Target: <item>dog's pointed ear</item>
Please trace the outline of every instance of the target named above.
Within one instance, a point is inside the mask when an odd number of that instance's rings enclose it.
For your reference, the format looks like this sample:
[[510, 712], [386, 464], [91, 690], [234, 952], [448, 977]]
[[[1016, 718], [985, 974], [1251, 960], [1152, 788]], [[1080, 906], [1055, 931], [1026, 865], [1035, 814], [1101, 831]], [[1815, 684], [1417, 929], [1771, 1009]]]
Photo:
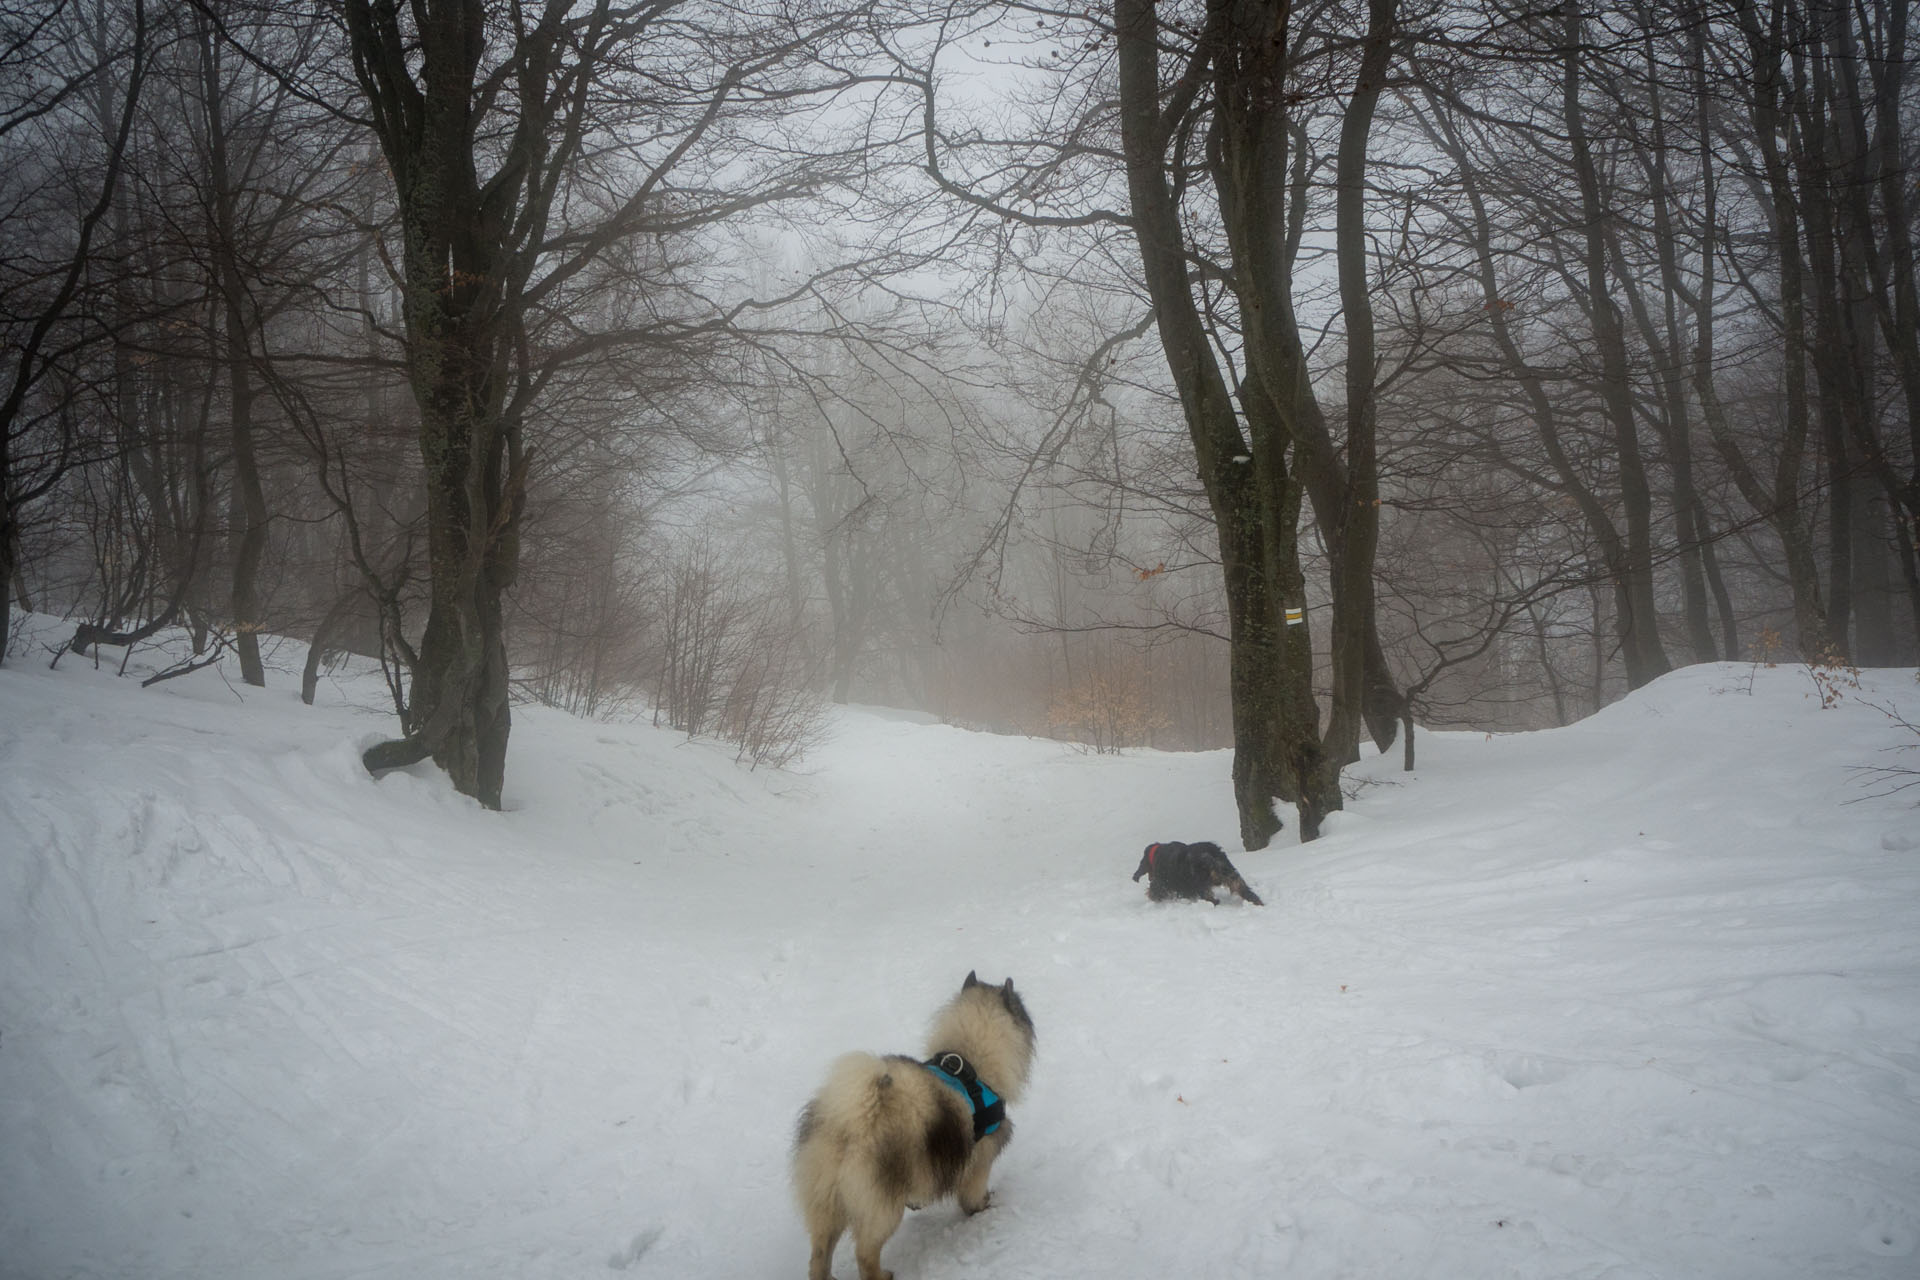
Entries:
[[1003, 996], [1010, 997], [1014, 995], [1014, 984], [1013, 980], [1010, 976], [1004, 983], [1001, 989]]
[[963, 984], [963, 991], [977, 986], [982, 985], [978, 980], [976, 971], [970, 970]]

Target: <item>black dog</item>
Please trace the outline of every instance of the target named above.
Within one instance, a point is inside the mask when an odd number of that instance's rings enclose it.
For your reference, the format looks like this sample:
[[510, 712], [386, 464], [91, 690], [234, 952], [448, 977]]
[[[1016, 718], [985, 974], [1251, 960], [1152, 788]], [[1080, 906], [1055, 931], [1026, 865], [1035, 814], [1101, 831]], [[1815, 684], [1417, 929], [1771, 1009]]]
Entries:
[[1132, 878], [1137, 883], [1143, 875], [1148, 877], [1148, 897], [1156, 902], [1176, 898], [1214, 902], [1214, 888], [1226, 888], [1252, 905], [1265, 905], [1247, 884], [1218, 845], [1211, 842], [1186, 843], [1162, 842], [1148, 845], [1138, 868]]

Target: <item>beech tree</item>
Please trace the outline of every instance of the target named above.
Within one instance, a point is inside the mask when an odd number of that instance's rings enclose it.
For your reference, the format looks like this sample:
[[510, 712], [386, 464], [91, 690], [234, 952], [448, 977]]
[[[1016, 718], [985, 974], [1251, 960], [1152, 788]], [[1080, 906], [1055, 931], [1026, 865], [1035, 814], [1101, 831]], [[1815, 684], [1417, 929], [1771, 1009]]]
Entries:
[[[1302, 11], [1276, 0], [1220, 0], [1200, 6], [1116, 0], [1110, 9], [1028, 11], [1054, 48], [1060, 92], [1071, 95], [1071, 122], [1055, 135], [1001, 142], [938, 124], [933, 53], [922, 61], [927, 168], [943, 192], [1002, 223], [1058, 232], [1122, 226], [1131, 238], [1107, 260], [1138, 281], [1159, 339], [1215, 525], [1228, 612], [1236, 797], [1243, 843], [1262, 848], [1280, 827], [1273, 800], [1296, 801], [1302, 839], [1314, 839], [1326, 814], [1342, 806], [1339, 778], [1366, 730], [1384, 747], [1396, 737], [1401, 706], [1378, 634], [1372, 592], [1379, 517], [1368, 165], [1374, 120], [1403, 34], [1399, 0], [1375, 0], [1357, 22], [1329, 5]], [[1324, 169], [1332, 169], [1334, 250], [1344, 342], [1344, 404], [1337, 420], [1323, 406], [1298, 310], [1301, 244]], [[1321, 732], [1301, 539], [1307, 502], [1331, 571], [1331, 712]]]
[[[1229, 610], [1235, 717], [1235, 782], [1243, 843], [1262, 848], [1278, 826], [1271, 798], [1296, 800], [1302, 840], [1315, 838], [1326, 814], [1342, 806], [1339, 778], [1367, 726], [1383, 750], [1396, 736], [1401, 703], [1381, 653], [1373, 600], [1373, 558], [1379, 535], [1375, 353], [1366, 208], [1369, 141], [1402, 21], [1397, 0], [1372, 0], [1360, 29], [1341, 33], [1355, 51], [1348, 60], [1321, 51], [1314, 74], [1349, 78], [1336, 107], [1313, 103], [1302, 48], [1335, 35], [1271, 0], [1221, 0], [1188, 25], [1146, 0], [1115, 0], [1119, 118], [1132, 222], [1156, 321], [1218, 531]], [[1334, 241], [1345, 349], [1343, 430], [1335, 432], [1316, 392], [1296, 307], [1296, 277], [1310, 169], [1306, 116], [1314, 109], [1336, 111]], [[1324, 735], [1314, 700], [1311, 632], [1297, 622], [1308, 604], [1298, 542], [1302, 492], [1308, 495], [1330, 565], [1332, 698]], [[1243, 371], [1231, 386], [1210, 332], [1206, 281], [1189, 267], [1195, 220], [1219, 227], [1227, 251], [1220, 266], [1234, 305]], [[1196, 138], [1204, 140], [1205, 169], [1186, 153]]]
[[[9, 245], [0, 274], [0, 331], [4, 333], [4, 364], [0, 364], [0, 607], [8, 607], [16, 592], [21, 523], [25, 508], [52, 492], [78, 458], [77, 417], [72, 408], [73, 389], [58, 375], [105, 335], [100, 324], [75, 319], [76, 305], [99, 275], [98, 244], [122, 178], [151, 54], [151, 31], [144, 0], [136, 0], [125, 21], [87, 21], [78, 4], [6, 4], [0, 7], [0, 144], [8, 161], [5, 234]], [[89, 110], [97, 108], [102, 128], [88, 146]], [[0, 627], [0, 660], [4, 660], [8, 627]], [[63, 172], [57, 156], [80, 162]]]
[[[685, 262], [648, 252], [818, 191], [860, 170], [860, 150], [799, 145], [801, 113], [862, 83], [859, 75], [833, 66], [862, 14], [829, 5], [724, 6], [677, 0], [631, 6], [551, 0], [537, 6], [472, 0], [343, 0], [354, 73], [393, 180], [401, 239], [398, 265], [408, 373], [420, 417], [420, 449], [426, 472], [431, 607], [417, 655], [408, 735], [370, 748], [364, 762], [374, 771], [432, 757], [465, 793], [499, 806], [510, 722], [507, 657], [501, 598], [514, 579], [529, 471], [539, 450], [526, 428], [543, 392], [567, 367], [617, 348], [645, 347], [656, 360], [723, 341], [745, 306], [702, 297]], [[775, 145], [774, 121], [795, 120], [796, 135]]]

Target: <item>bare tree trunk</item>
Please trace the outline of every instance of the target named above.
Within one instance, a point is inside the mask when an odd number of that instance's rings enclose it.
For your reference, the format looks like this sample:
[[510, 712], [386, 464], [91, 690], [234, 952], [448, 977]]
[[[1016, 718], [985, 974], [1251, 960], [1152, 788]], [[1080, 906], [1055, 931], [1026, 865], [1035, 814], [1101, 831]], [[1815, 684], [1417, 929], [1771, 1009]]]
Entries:
[[768, 445], [774, 472], [780, 517], [782, 549], [789, 608], [796, 624], [805, 611], [805, 592], [803, 588], [791, 480], [783, 435], [777, 421], [770, 425]]
[[258, 637], [261, 627], [257, 582], [268, 533], [268, 515], [261, 483], [254, 436], [251, 336], [247, 286], [238, 261], [237, 193], [229, 159], [229, 134], [220, 59], [221, 44], [204, 12], [196, 11], [196, 16], [213, 204], [213, 282], [221, 300], [224, 324], [224, 362], [229, 388], [230, 439], [233, 463], [229, 535], [233, 551], [231, 610], [243, 682], [261, 688], [265, 682]]
[[1588, 138], [1579, 90], [1584, 23], [1579, 0], [1564, 0], [1562, 15], [1565, 28], [1563, 101], [1573, 169], [1579, 186], [1584, 238], [1583, 260], [1588, 307], [1601, 360], [1600, 393], [1613, 434], [1626, 527], [1621, 594], [1625, 610], [1617, 620], [1630, 689], [1638, 688], [1671, 669], [1660, 640], [1653, 580], [1651, 523], [1652, 497], [1636, 428], [1623, 331], [1618, 310], [1612, 300], [1607, 268], [1606, 223], [1612, 215], [1603, 208], [1599, 176]]
[[[373, 772], [432, 757], [460, 791], [497, 810], [501, 802], [511, 713], [501, 598], [516, 570], [525, 459], [507, 399], [507, 363], [518, 317], [512, 300], [526, 269], [508, 250], [501, 197], [525, 179], [533, 144], [508, 156], [483, 199], [475, 166], [475, 73], [488, 36], [486, 7], [477, 0], [446, 0], [422, 7], [417, 33], [404, 35], [393, 7], [349, 0], [346, 11], [356, 65], [396, 187], [405, 247], [403, 269], [408, 371], [420, 417], [419, 438], [426, 479], [430, 609], [411, 689], [411, 730], [406, 738], [375, 745], [362, 758]], [[540, 67], [561, 25], [550, 8], [521, 56]], [[523, 102], [520, 130], [543, 130], [542, 103]]]
[[[1906, 408], [1910, 475], [1902, 479], [1886, 467], [1891, 488], [1906, 516], [1900, 523], [1903, 549], [1913, 543], [1907, 527], [1920, 528], [1920, 274], [1917, 270], [1908, 189], [1911, 171], [1901, 107], [1907, 69], [1907, 42], [1911, 6], [1904, 0], [1871, 0], [1872, 25], [1883, 31], [1882, 44], [1865, 59], [1873, 80], [1877, 151], [1876, 178], [1882, 202], [1887, 287], [1876, 290], [1881, 324], [1896, 369]], [[1913, 582], [1912, 556], [1903, 550], [1902, 560]], [[1920, 620], [1920, 598], [1914, 598], [1914, 608]]]
[[[1901, 117], [1897, 105], [1880, 102], [1871, 117], [1859, 67], [1865, 59], [1897, 95], [1904, 70], [1890, 71], [1882, 58], [1862, 57], [1861, 40], [1880, 35], [1883, 43], [1904, 47], [1907, 12], [1883, 16], [1890, 25], [1882, 31], [1854, 29], [1858, 7], [1836, 5], [1828, 21], [1834, 53], [1828, 74], [1833, 135], [1844, 143], [1834, 163], [1842, 166], [1838, 191], [1844, 316], [1851, 345], [1849, 370], [1857, 408], [1848, 420], [1863, 474], [1884, 491], [1884, 501], [1861, 492], [1855, 514], [1855, 658], [1864, 665], [1891, 666], [1901, 658], [1894, 631], [1892, 558], [1900, 545], [1884, 526], [1906, 518], [1902, 500], [1903, 480], [1889, 458], [1881, 434], [1875, 339], [1885, 336], [1896, 375], [1906, 384], [1906, 366], [1916, 358], [1911, 331], [1903, 335], [1898, 318], [1902, 292], [1911, 308], [1916, 285], [1905, 194], [1900, 181], [1887, 182], [1888, 170], [1901, 166]], [[1901, 556], [1902, 577], [1909, 583], [1920, 577], [1920, 569]], [[1872, 203], [1874, 192], [1882, 193], [1884, 206], [1877, 218]], [[1908, 591], [1910, 605], [1920, 614], [1920, 602]]]
[[325, 614], [313, 633], [304, 665], [301, 686], [301, 701], [310, 707], [314, 703], [321, 668], [326, 654], [341, 623], [349, 614], [353, 606], [361, 597], [361, 591], [353, 590], [338, 597]]
[[[13, 504], [0, 497], [0, 590], [12, 594], [17, 593], [22, 613], [30, 611], [24, 578], [20, 568], [19, 545], [17, 524], [12, 515]], [[4, 624], [0, 624], [0, 665], [4, 665], [11, 643], [11, 604], [0, 604], [7, 609], [4, 619]], [[6, 479], [5, 467], [0, 464], [0, 484], [4, 484]], [[0, 446], [0, 458], [4, 458], [5, 450]]]
[[[1307, 489], [1332, 563], [1333, 712], [1324, 738], [1308, 743], [1313, 726], [1295, 693], [1282, 729], [1277, 774], [1297, 789], [1302, 839], [1314, 839], [1325, 815], [1341, 807], [1339, 772], [1356, 757], [1361, 728], [1370, 726], [1383, 749], [1398, 731], [1398, 704], [1375, 634], [1373, 576], [1379, 517], [1374, 395], [1374, 339], [1364, 218], [1365, 176], [1369, 133], [1392, 53], [1397, 10], [1394, 0], [1370, 0], [1355, 87], [1343, 118], [1336, 168], [1336, 254], [1348, 339], [1346, 448], [1343, 460], [1314, 397], [1292, 299], [1294, 249], [1288, 221], [1275, 215], [1290, 188], [1298, 190], [1302, 179], [1289, 171], [1290, 126], [1286, 91], [1291, 59], [1290, 5], [1272, 0], [1227, 0], [1209, 8], [1207, 33], [1214, 92], [1210, 161], [1234, 266], [1232, 278], [1246, 347], [1250, 459], [1268, 544], [1268, 593], [1280, 610], [1305, 604], [1287, 595], [1292, 532], [1283, 515], [1286, 487], [1297, 482]], [[1292, 650], [1282, 612], [1280, 645]]]
[[1721, 657], [1728, 661], [1738, 660], [1740, 652], [1738, 619], [1730, 592], [1720, 565], [1716, 545], [1718, 536], [1703, 505], [1697, 515], [1697, 529], [1702, 540], [1701, 551], [1703, 572], [1714, 600], [1719, 620], [1722, 649]]
[[1625, 617], [1633, 611], [1629, 594], [1630, 558], [1628, 546], [1604, 501], [1575, 464], [1564, 443], [1559, 411], [1538, 370], [1529, 362], [1513, 333], [1508, 314], [1511, 303], [1502, 294], [1495, 264], [1493, 232], [1479, 175], [1464, 141], [1441, 111], [1434, 111], [1429, 133], [1456, 164], [1468, 205], [1476, 275], [1483, 297], [1489, 328], [1507, 370], [1523, 396], [1536, 437], [1555, 475], [1598, 545], [1616, 616]]
[[[1811, 527], [1801, 504], [1801, 478], [1811, 421], [1806, 370], [1806, 270], [1801, 251], [1801, 213], [1782, 143], [1793, 123], [1781, 103], [1787, 89], [1781, 60], [1786, 38], [1778, 9], [1764, 28], [1752, 0], [1738, 0], [1736, 11], [1752, 65], [1752, 136], [1762, 155], [1773, 242], [1779, 255], [1779, 291], [1783, 368], [1782, 426], [1770, 487], [1751, 466], [1731, 428], [1719, 398], [1713, 372], [1713, 244], [1704, 247], [1702, 262], [1703, 283], [1697, 304], [1694, 383], [1714, 445], [1750, 507], [1767, 519], [1781, 541], [1793, 600], [1797, 651], [1809, 660], [1823, 652], [1829, 642], [1828, 617], [1822, 599]], [[1711, 101], [1705, 77], [1704, 37], [1696, 25], [1693, 41], [1694, 76], [1704, 138]], [[1711, 148], [1702, 148], [1706, 224], [1717, 229]]]
[[[1656, 373], [1672, 487], [1671, 503], [1682, 584], [1684, 629], [1696, 662], [1712, 662], [1719, 656], [1709, 619], [1708, 564], [1710, 553], [1704, 508], [1695, 484], [1692, 434], [1679, 306], [1688, 289], [1681, 278], [1665, 102], [1650, 13], [1639, 12], [1652, 139], [1641, 149], [1641, 166], [1648, 178], [1653, 238], [1661, 285], [1661, 314], [1655, 319], [1615, 240], [1615, 255], [1620, 277], [1644, 340], [1657, 362]], [[1710, 227], [1704, 237], [1711, 242]]]
[[853, 678], [865, 639], [866, 603], [863, 593], [867, 590], [858, 580], [858, 570], [850, 562], [854, 559], [850, 533], [845, 530], [835, 530], [830, 527], [822, 531], [825, 585], [832, 628], [832, 701], [844, 705], [850, 700]]
[[1556, 726], [1565, 726], [1571, 722], [1563, 683], [1553, 662], [1548, 640], [1547, 619], [1542, 616], [1537, 606], [1529, 602], [1527, 607], [1537, 658], [1547, 679], [1553, 703]]
[[1599, 581], [1595, 580], [1589, 587], [1589, 598], [1592, 620], [1591, 666], [1589, 678], [1591, 710], [1596, 712], [1606, 705], [1606, 671], [1608, 659], [1608, 648], [1604, 614], [1608, 593], [1602, 591]]
[[[1227, 386], [1190, 293], [1177, 206], [1165, 173], [1166, 151], [1179, 112], [1160, 108], [1158, 21], [1152, 0], [1114, 0], [1120, 80], [1120, 117], [1131, 209], [1147, 287], [1155, 306], [1161, 343], [1179, 395], [1216, 526], [1228, 606], [1234, 752], [1233, 778], [1243, 844], [1250, 849], [1264, 848], [1281, 825], [1272, 803], [1277, 792], [1282, 704], [1281, 602], [1273, 598], [1267, 567], [1261, 489], [1272, 493], [1285, 482], [1271, 471], [1281, 460], [1263, 459], [1270, 472], [1264, 487], [1254, 479], [1254, 448], [1242, 434]], [[1179, 91], [1190, 101], [1200, 85], [1192, 81]]]
[[1392, 56], [1398, 0], [1369, 0], [1367, 25], [1354, 90], [1343, 116], [1336, 165], [1336, 261], [1347, 346], [1345, 361], [1346, 415], [1346, 482], [1337, 518], [1320, 512], [1322, 527], [1337, 525], [1339, 553], [1334, 565], [1332, 638], [1333, 689], [1329, 722], [1323, 742], [1321, 766], [1334, 771], [1328, 787], [1338, 795], [1338, 769], [1357, 758], [1368, 696], [1368, 646], [1375, 638], [1374, 566], [1379, 537], [1380, 498], [1376, 422], [1376, 337], [1370, 295], [1372, 284], [1365, 220], [1366, 174], [1370, 134]]
[[[74, 440], [69, 419], [61, 418], [60, 439], [52, 460], [30, 475], [20, 471], [13, 447], [30, 396], [55, 367], [55, 330], [79, 296], [95, 237], [117, 196], [144, 81], [149, 68], [148, 25], [144, 0], [134, 0], [131, 32], [125, 50], [103, 47], [88, 74], [104, 78], [123, 53], [128, 57], [127, 79], [119, 88], [120, 101], [116, 120], [110, 114], [103, 130], [107, 151], [97, 200], [80, 215], [75, 241], [50, 296], [30, 320], [25, 336], [12, 354], [11, 367], [0, 373], [5, 385], [0, 388], [0, 602], [12, 595], [19, 570], [21, 512], [28, 506], [50, 492], [63, 476], [72, 460]], [[5, 663], [5, 644], [0, 642], [0, 663]]]

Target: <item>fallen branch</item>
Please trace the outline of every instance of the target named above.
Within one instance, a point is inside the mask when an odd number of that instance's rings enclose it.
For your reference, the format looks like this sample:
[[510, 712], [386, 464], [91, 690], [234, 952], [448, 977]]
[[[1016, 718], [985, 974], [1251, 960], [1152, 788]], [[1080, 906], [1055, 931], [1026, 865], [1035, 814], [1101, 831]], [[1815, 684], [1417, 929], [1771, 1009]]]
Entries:
[[211, 651], [203, 658], [197, 661], [192, 659], [168, 669], [157, 672], [141, 682], [141, 687], [146, 688], [161, 682], [187, 675], [214, 665], [232, 648], [232, 640], [225, 632], [215, 631], [212, 636], [214, 642]]

